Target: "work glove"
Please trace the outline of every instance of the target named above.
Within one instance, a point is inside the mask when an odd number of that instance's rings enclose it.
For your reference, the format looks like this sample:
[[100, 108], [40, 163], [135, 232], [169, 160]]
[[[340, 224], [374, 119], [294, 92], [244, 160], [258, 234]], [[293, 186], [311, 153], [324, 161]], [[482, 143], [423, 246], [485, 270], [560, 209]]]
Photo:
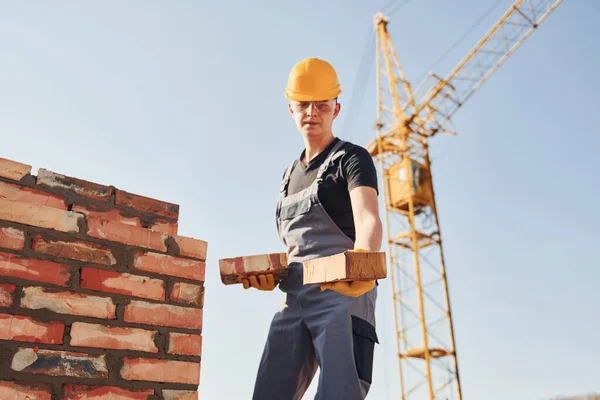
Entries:
[[329, 289], [333, 290], [343, 295], [354, 297], [358, 297], [369, 291], [373, 289], [375, 285], [375, 280], [371, 280], [367, 281], [345, 281], [329, 283], [325, 283], [321, 284], [321, 291]]
[[[369, 291], [373, 289], [375, 285], [375, 280], [370, 280], [368, 281], [346, 281], [327, 283], [323, 283], [320, 285], [321, 291], [329, 289], [337, 292], [343, 295], [354, 297], [358, 297]], [[361, 249], [354, 249], [353, 252], [367, 252], [367, 250]]]
[[255, 288], [259, 290], [267, 291], [271, 291], [275, 288], [277, 284], [275, 281], [273, 274], [261, 274], [257, 276], [250, 276], [247, 278], [243, 278], [242, 282], [244, 289], [248, 289], [251, 287]]

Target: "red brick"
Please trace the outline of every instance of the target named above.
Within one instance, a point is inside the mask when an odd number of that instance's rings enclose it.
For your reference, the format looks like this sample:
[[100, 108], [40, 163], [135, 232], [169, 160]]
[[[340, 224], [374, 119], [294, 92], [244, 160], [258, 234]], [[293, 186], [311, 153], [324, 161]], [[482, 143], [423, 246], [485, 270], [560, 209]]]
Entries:
[[197, 334], [191, 334], [171, 332], [169, 335], [169, 341], [167, 351], [167, 353], [172, 354], [200, 356], [202, 347], [202, 336]]
[[64, 324], [56, 321], [48, 322], [43, 322], [27, 316], [4, 314], [0, 313], [0, 339], [5, 340], [9, 340], [50, 344], [63, 344]]
[[27, 203], [51, 207], [60, 209], [67, 210], [67, 206], [63, 199], [59, 196], [47, 193], [37, 190], [25, 187], [19, 185], [0, 182], [0, 198]]
[[[140, 217], [130, 217], [123, 215], [119, 209], [113, 209], [106, 211], [99, 209], [89, 209], [75, 204], [71, 210], [82, 213], [86, 215], [90, 218], [117, 222], [122, 224], [144, 228], [139, 218]], [[149, 229], [153, 231], [160, 232], [170, 235], [176, 235], [178, 228], [178, 223], [160, 219], [157, 219], [156, 221]]]
[[31, 166], [14, 161], [3, 158], [0, 158], [0, 176], [6, 178], [16, 181], [20, 180], [31, 172]]
[[198, 391], [175, 390], [169, 389], [169, 390], [165, 389], [161, 392], [163, 393], [164, 400], [198, 400]]
[[131, 301], [131, 303], [125, 306], [124, 321], [134, 323], [155, 325], [193, 329], [202, 329], [202, 309], [196, 308], [192, 308], [162, 304], [157, 304], [140, 301]]
[[88, 267], [83, 267], [81, 271], [80, 282], [80, 287], [88, 289], [98, 291], [114, 293], [156, 300], [165, 300], [165, 293], [164, 282], [159, 279], [119, 272]]
[[0, 307], [9, 307], [12, 305], [13, 299], [13, 293], [16, 288], [16, 286], [12, 284], [0, 283]]
[[178, 231], [178, 223], [176, 222], [171, 222], [164, 220], [156, 220], [156, 222], [154, 223], [150, 229], [156, 231], [162, 232], [168, 235], [176, 235]]
[[117, 222], [121, 224], [132, 226], [142, 227], [140, 220], [136, 217], [129, 217], [122, 215], [120, 210], [114, 208], [104, 212], [102, 208], [91, 209], [78, 205], [74, 205], [72, 209], [74, 211], [82, 213], [86, 215], [90, 218]]
[[24, 232], [18, 229], [10, 227], [0, 227], [0, 247], [8, 249], [18, 250], [22, 250], [24, 246], [25, 238]]
[[199, 306], [203, 306], [204, 296], [204, 287], [187, 283], [180, 282], [176, 282], [173, 286], [170, 295], [170, 300], [178, 303], [189, 304], [193, 304]]
[[93, 357], [83, 353], [26, 348], [20, 348], [13, 358], [11, 366], [12, 370], [27, 373], [55, 376], [64, 376], [82, 378], [97, 378], [108, 379], [108, 371], [104, 354], [100, 356]]
[[58, 188], [70, 190], [79, 195], [89, 198], [109, 202], [114, 189], [110, 187], [87, 181], [59, 174], [43, 169], [39, 169], [37, 176], [37, 184], [41, 186], [46, 186], [52, 188]]
[[271, 253], [257, 255], [243, 256], [232, 258], [224, 258], [219, 260], [219, 265], [221, 280], [226, 285], [242, 283], [242, 279], [252, 275], [265, 274], [274, 274], [277, 281], [287, 275], [288, 270], [286, 253]]
[[20, 302], [21, 307], [31, 309], [42, 309], [61, 314], [66, 314], [84, 316], [107, 319], [115, 319], [116, 306], [110, 298], [94, 296], [68, 291], [56, 291], [42, 287], [27, 287], [23, 289], [24, 295]]
[[135, 226], [131, 226], [112, 221], [105, 220], [91, 217], [88, 220], [88, 235], [98, 238], [129, 245], [162, 251], [167, 251], [165, 241], [168, 237], [166, 234]]
[[87, 385], [65, 384], [64, 389], [65, 396], [60, 400], [147, 400], [149, 397], [154, 396], [154, 389], [126, 389], [114, 386]]
[[116, 205], [124, 207], [130, 207], [137, 210], [174, 219], [178, 219], [179, 211], [179, 205], [166, 202], [130, 193], [120, 190], [116, 191], [115, 201]]
[[340, 253], [323, 257], [314, 258], [303, 262], [303, 282], [305, 285], [310, 284], [317, 284], [341, 281], [359, 281], [385, 279], [387, 275], [385, 252], [367, 252], [345, 251]]
[[133, 350], [157, 353], [158, 349], [153, 341], [157, 332], [143, 329], [113, 326], [108, 326], [79, 322], [73, 322], [70, 333], [72, 346], [77, 346], [123, 350]]
[[173, 238], [177, 244], [179, 248], [179, 255], [184, 256], [190, 257], [203, 260], [206, 260], [207, 254], [207, 242], [202, 240], [181, 236], [174, 236]]
[[54, 284], [60, 286], [67, 286], [67, 282], [70, 278], [70, 274], [69, 267], [63, 264], [42, 260], [34, 259], [12, 254], [0, 252], [0, 275]]
[[134, 268], [145, 271], [184, 278], [192, 279], [200, 281], [204, 281], [205, 277], [205, 262], [196, 260], [186, 259], [168, 255], [150, 252], [145, 253], [141, 252], [137, 252], [134, 261]]
[[112, 265], [116, 264], [116, 260], [110, 249], [95, 243], [76, 241], [45, 240], [41, 235], [36, 235], [32, 244], [32, 249], [36, 252], [56, 257], [66, 258], [68, 259], [106, 265]]
[[0, 199], [0, 219], [13, 222], [64, 232], [79, 232], [78, 222], [84, 215], [51, 207], [32, 204], [16, 201], [4, 199]]
[[0, 381], [0, 399], [7, 400], [51, 400], [52, 396], [50, 390], [50, 385], [46, 384], [22, 384], [11, 381]]
[[182, 361], [128, 357], [123, 357], [123, 366], [120, 372], [123, 379], [173, 383], [192, 384], [199, 385], [200, 367], [200, 363]]

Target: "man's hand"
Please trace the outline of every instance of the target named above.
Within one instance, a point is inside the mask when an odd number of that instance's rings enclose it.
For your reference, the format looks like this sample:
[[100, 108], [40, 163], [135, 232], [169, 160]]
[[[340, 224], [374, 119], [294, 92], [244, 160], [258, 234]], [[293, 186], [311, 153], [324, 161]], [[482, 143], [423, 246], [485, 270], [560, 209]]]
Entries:
[[[333, 290], [339, 293], [347, 296], [356, 297], [360, 296], [365, 293], [374, 288], [375, 284], [374, 279], [369, 281], [347, 281], [328, 283], [324, 283], [320, 285], [322, 291], [328, 289]], [[349, 251], [356, 252], [366, 252], [368, 251], [363, 249], [357, 248]]]
[[261, 274], [257, 276], [249, 276], [247, 279], [243, 277], [242, 281], [244, 289], [248, 289], [251, 287], [255, 288], [259, 290], [268, 291], [272, 291], [277, 285], [274, 278], [274, 274]]

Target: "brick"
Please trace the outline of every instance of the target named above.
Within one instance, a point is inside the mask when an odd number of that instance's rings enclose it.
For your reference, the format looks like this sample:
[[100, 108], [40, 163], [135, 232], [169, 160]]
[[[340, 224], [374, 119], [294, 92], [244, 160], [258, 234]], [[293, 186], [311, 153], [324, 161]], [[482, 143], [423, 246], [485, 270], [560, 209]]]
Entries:
[[178, 277], [191, 279], [199, 281], [204, 281], [205, 277], [205, 261], [186, 259], [168, 255], [150, 252], [137, 252], [134, 259], [133, 267], [140, 270]]
[[154, 338], [157, 332], [143, 329], [135, 328], [112, 326], [106, 326], [81, 322], [73, 322], [70, 333], [72, 346], [77, 346], [123, 350], [131, 350], [157, 353], [158, 349], [154, 342]]
[[97, 378], [108, 379], [108, 371], [104, 354], [96, 357], [83, 353], [25, 348], [20, 348], [13, 358], [11, 365], [12, 371], [54, 376], [62, 376], [82, 378]]
[[150, 398], [154, 398], [154, 389], [126, 389], [114, 386], [88, 385], [66, 384], [64, 388], [65, 397], [60, 400], [147, 400]]
[[41, 191], [25, 187], [19, 185], [0, 182], [0, 198], [27, 203], [51, 207], [60, 209], [67, 210], [67, 205], [63, 199], [59, 196]]
[[123, 379], [159, 382], [163, 382], [199, 385], [200, 364], [195, 362], [155, 359], [132, 357], [123, 357], [123, 366], [120, 372]]
[[67, 189], [81, 196], [97, 200], [106, 201], [106, 202], [110, 201], [114, 188], [83, 180], [55, 173], [42, 168], [38, 170], [37, 179], [37, 185], [53, 188]]
[[9, 307], [12, 305], [13, 299], [13, 293], [16, 288], [16, 286], [12, 284], [0, 283], [0, 307]]
[[120, 294], [148, 299], [161, 300], [165, 300], [165, 288], [163, 280], [125, 273], [121, 273], [116, 271], [106, 270], [88, 267], [83, 267], [81, 271], [80, 280], [80, 287], [90, 290]]
[[30, 384], [18, 383], [11, 381], [0, 381], [0, 399], [7, 400], [52, 400], [52, 398], [50, 385], [37, 383], [35, 384]]
[[156, 221], [150, 228], [151, 230], [158, 231], [164, 233], [168, 235], [177, 235], [178, 229], [178, 222], [172, 222], [164, 220], [156, 220]]
[[74, 211], [82, 213], [91, 218], [109, 221], [117, 222], [121, 224], [132, 226], [142, 227], [140, 220], [136, 217], [129, 217], [122, 215], [120, 210], [116, 209], [111, 209], [104, 211], [100, 208], [95, 209], [91, 209], [78, 205], [74, 205], [72, 209]]
[[116, 260], [110, 249], [95, 243], [76, 241], [45, 240], [41, 235], [36, 235], [32, 244], [32, 249], [36, 252], [56, 257], [98, 264], [108, 265], [112, 265], [116, 264]]
[[43, 322], [27, 316], [15, 315], [0, 313], [0, 339], [5, 340], [10, 340], [28, 342], [33, 342], [49, 344], [63, 344], [64, 324], [57, 321], [47, 322]]
[[135, 226], [131, 226], [112, 221], [105, 220], [92, 217], [88, 219], [88, 235], [94, 237], [124, 244], [146, 248], [161, 251], [167, 251], [165, 241], [168, 237], [166, 234]]
[[172, 236], [179, 248], [179, 255], [184, 256], [190, 257], [203, 260], [206, 260], [207, 254], [207, 242], [202, 240], [181, 236]]
[[[78, 205], [74, 205], [72, 211], [80, 212], [92, 218], [116, 222], [127, 225], [141, 228], [145, 228], [139, 217], [130, 217], [123, 215], [121, 210], [117, 209], [103, 210], [99, 209], [90, 209]], [[167, 235], [176, 235], [178, 228], [178, 223], [160, 219], [156, 219], [154, 223], [149, 227], [146, 228], [157, 232], [161, 232]]]
[[22, 250], [24, 246], [25, 238], [24, 232], [18, 229], [10, 227], [0, 227], [0, 248], [10, 249], [17, 250]]
[[169, 297], [171, 301], [179, 303], [188, 304], [193, 304], [199, 306], [203, 306], [204, 296], [204, 287], [187, 283], [180, 282], [176, 282], [173, 286]]
[[198, 400], [198, 393], [199, 392], [195, 391], [165, 389], [161, 392], [163, 393], [164, 400]]
[[31, 309], [45, 309], [57, 313], [107, 319], [115, 319], [116, 306], [113, 302], [111, 298], [100, 297], [67, 291], [55, 291], [51, 289], [42, 287], [27, 287], [23, 289], [24, 295], [20, 302], [21, 307]]
[[179, 215], [179, 205], [166, 202], [146, 197], [120, 190], [116, 191], [115, 202], [117, 206], [128, 207], [144, 212], [159, 215], [177, 220]]
[[309, 260], [303, 263], [303, 284], [314, 284], [341, 281], [356, 281], [382, 279], [386, 278], [386, 260], [384, 252], [361, 252], [348, 251], [325, 257], [322, 257]]
[[200, 356], [202, 347], [202, 336], [197, 334], [191, 334], [171, 332], [169, 335], [169, 340], [167, 349], [167, 353], [172, 354]]
[[0, 176], [6, 178], [16, 181], [20, 181], [24, 177], [29, 174], [30, 174], [32, 167], [29, 165], [10, 160], [4, 158], [0, 158]]
[[254, 255], [231, 258], [224, 258], [219, 260], [219, 265], [221, 280], [226, 285], [242, 283], [242, 279], [252, 275], [267, 274], [274, 274], [277, 281], [287, 275], [287, 257], [286, 253], [271, 253], [269, 254]]
[[68, 266], [58, 263], [50, 261], [34, 259], [12, 254], [0, 252], [0, 275], [40, 282], [49, 283], [61, 286], [67, 286], [67, 282], [70, 278], [71, 274]]
[[202, 327], [202, 309], [177, 306], [171, 305], [150, 303], [141, 301], [132, 301], [125, 306], [124, 321], [133, 323], [155, 325], [194, 329], [200, 330]]
[[78, 222], [83, 218], [83, 215], [69, 211], [62, 210], [51, 207], [32, 204], [16, 201], [4, 199], [0, 199], [0, 219], [17, 223], [65, 232], [79, 232]]

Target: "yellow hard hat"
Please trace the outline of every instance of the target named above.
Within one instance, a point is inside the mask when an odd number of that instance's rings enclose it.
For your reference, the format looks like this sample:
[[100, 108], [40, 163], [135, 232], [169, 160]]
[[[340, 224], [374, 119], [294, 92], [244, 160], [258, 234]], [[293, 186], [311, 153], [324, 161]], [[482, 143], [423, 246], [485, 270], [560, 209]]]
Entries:
[[289, 74], [285, 95], [289, 100], [296, 101], [316, 101], [335, 99], [341, 92], [340, 86], [336, 72], [332, 65], [325, 61], [317, 58], [311, 57], [298, 62], [292, 69]]

